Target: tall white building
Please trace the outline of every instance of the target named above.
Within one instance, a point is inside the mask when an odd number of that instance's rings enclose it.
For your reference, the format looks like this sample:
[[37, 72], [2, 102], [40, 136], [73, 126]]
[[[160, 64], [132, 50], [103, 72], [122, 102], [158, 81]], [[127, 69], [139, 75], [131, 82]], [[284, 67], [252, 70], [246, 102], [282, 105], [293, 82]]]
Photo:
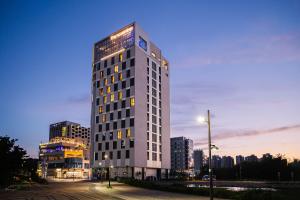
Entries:
[[161, 50], [152, 43], [147, 35], [136, 23], [132, 23], [94, 44], [93, 55], [92, 96], [91, 125], [92, 143], [91, 151], [92, 157], [91, 161], [93, 169], [111, 167], [112, 171], [110, 175], [122, 177], [133, 177], [139, 179], [144, 179], [147, 177], [166, 178], [170, 167], [170, 112], [169, 89], [169, 65], [167, 60], [163, 56]]

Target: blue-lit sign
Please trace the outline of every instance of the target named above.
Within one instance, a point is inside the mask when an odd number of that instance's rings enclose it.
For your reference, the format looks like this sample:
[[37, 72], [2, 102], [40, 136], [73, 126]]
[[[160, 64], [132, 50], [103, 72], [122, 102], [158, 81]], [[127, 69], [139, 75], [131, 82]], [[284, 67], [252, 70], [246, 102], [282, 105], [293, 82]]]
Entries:
[[140, 35], [139, 38], [139, 46], [145, 50], [146, 52], [147, 50], [147, 43]]

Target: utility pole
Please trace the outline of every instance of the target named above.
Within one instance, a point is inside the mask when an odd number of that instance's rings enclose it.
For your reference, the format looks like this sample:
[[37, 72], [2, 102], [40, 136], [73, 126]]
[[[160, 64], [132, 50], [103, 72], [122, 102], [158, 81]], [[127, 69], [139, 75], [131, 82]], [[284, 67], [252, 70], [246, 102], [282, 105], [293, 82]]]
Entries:
[[208, 128], [208, 142], [209, 158], [209, 181], [210, 183], [209, 182], [210, 188], [210, 200], [213, 200], [213, 188], [212, 171], [211, 154], [211, 133], [210, 116], [210, 112], [208, 109], [207, 114], [208, 119], [207, 117]]

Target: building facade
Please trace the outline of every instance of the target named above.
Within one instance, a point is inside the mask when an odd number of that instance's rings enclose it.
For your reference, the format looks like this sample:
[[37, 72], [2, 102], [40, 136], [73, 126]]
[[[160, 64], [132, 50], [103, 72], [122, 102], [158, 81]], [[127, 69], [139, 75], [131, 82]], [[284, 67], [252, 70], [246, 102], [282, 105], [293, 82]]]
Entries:
[[221, 163], [221, 167], [224, 168], [233, 168], [234, 164], [234, 160], [233, 157], [229, 156], [222, 156]]
[[61, 137], [66, 137], [76, 139], [81, 139], [88, 147], [90, 144], [90, 128], [87, 128], [80, 125], [80, 124], [68, 121], [65, 121], [56, 123], [50, 125], [49, 136], [49, 142], [52, 138]]
[[236, 165], [240, 165], [241, 163], [245, 161], [245, 157], [241, 155], [237, 155], [236, 158]]
[[215, 169], [221, 168], [222, 157], [221, 159], [221, 157], [217, 155], [213, 155], [212, 158], [211, 163], [212, 161], [211, 165], [212, 163], [212, 168]]
[[193, 140], [183, 137], [173, 137], [175, 138], [171, 138], [171, 168], [173, 171], [182, 172], [186, 172], [190, 174], [193, 173], [194, 164], [193, 157]]
[[132, 23], [94, 44], [93, 54], [92, 89], [91, 130], [92, 139], [91, 148], [91, 160], [93, 169], [112, 167], [111, 175], [121, 177], [125, 176], [140, 179], [144, 179], [147, 177], [154, 177], [158, 179], [167, 177], [170, 166], [170, 113], [169, 90], [169, 65], [167, 60], [163, 56], [161, 51], [155, 44], [151, 42], [148, 36], [136, 23]]
[[204, 155], [203, 150], [199, 149], [195, 150], [194, 150], [193, 154], [194, 162], [194, 169], [195, 175], [201, 174], [200, 173], [204, 164]]

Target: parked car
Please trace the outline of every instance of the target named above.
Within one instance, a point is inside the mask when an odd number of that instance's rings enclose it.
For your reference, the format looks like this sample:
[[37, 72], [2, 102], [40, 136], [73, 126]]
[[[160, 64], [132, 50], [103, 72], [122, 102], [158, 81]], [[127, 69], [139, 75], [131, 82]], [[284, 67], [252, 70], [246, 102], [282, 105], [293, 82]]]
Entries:
[[[209, 175], [204, 175], [202, 178], [203, 181], [209, 181], [210, 179]], [[214, 174], [212, 177], [212, 180], [216, 180], [216, 176]]]

